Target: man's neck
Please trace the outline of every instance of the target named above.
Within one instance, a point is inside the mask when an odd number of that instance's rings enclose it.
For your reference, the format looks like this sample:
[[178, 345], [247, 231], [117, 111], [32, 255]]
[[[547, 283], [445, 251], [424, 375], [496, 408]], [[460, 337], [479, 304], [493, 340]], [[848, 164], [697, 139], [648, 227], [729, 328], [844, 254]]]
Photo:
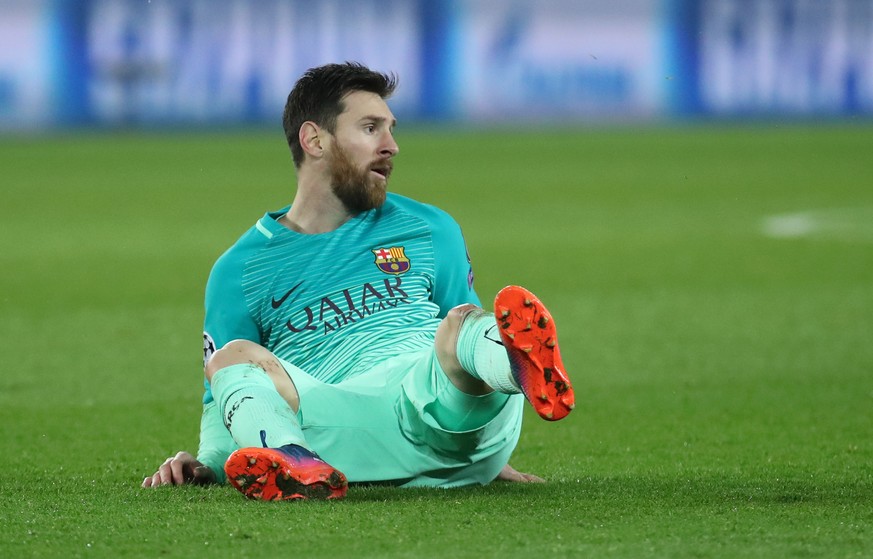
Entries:
[[330, 193], [322, 196], [310, 196], [299, 190], [288, 213], [279, 219], [279, 223], [295, 231], [305, 234], [316, 234], [329, 232], [335, 230], [352, 218], [353, 214], [348, 211], [342, 202]]

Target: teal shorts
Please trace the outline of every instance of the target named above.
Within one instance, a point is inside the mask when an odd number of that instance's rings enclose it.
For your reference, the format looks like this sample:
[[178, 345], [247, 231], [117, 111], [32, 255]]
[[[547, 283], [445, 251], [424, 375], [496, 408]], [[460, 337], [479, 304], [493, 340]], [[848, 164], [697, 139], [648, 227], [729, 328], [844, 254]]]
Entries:
[[391, 358], [366, 373], [337, 384], [327, 384], [315, 379], [287, 361], [280, 360], [296, 387], [300, 398], [299, 417], [306, 441], [322, 458], [345, 474], [351, 482], [381, 482], [404, 486], [452, 487], [490, 483], [507, 463], [520, 435], [524, 400], [522, 395], [509, 395], [495, 392], [485, 396], [470, 396], [459, 391], [442, 371], [432, 347]]

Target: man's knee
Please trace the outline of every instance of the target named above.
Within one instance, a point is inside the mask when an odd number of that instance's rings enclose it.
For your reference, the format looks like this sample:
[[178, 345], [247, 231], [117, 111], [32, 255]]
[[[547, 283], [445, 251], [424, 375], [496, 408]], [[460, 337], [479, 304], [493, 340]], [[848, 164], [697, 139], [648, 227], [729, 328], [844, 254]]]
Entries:
[[299, 409], [299, 396], [292, 380], [283, 366], [274, 354], [259, 344], [246, 340], [239, 339], [227, 343], [211, 357], [204, 370], [205, 377], [211, 383], [214, 375], [219, 371], [227, 367], [240, 364], [251, 364], [261, 368], [269, 376], [280, 395], [286, 400], [295, 412]]
[[480, 313], [485, 312], [479, 307], [472, 304], [464, 304], [451, 308], [438, 327], [435, 338], [436, 349], [438, 357], [442, 365], [444, 360], [448, 363], [457, 362], [457, 342], [461, 327], [466, 317], [473, 313]]
[[274, 358], [273, 354], [263, 347], [255, 343], [248, 340], [239, 339], [228, 342], [220, 349], [215, 352], [205, 366], [204, 373], [206, 377], [210, 382], [215, 373], [224, 368], [234, 365], [248, 363], [257, 363], [268, 358]]
[[486, 313], [481, 307], [469, 303], [456, 306], [449, 310], [443, 322], [457, 334], [460, 330], [460, 328], [466, 318], [471, 315], [481, 315]]

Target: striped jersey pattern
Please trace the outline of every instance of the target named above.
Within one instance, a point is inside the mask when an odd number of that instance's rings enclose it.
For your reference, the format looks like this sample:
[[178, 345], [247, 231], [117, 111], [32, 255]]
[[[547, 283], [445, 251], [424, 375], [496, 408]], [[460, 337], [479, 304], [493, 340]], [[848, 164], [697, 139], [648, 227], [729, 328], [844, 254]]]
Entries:
[[[432, 206], [391, 193], [383, 207], [359, 214], [332, 232], [308, 235], [293, 231], [276, 222], [288, 209], [267, 213], [215, 263], [207, 285], [205, 332], [217, 348], [234, 339], [248, 339], [259, 343], [319, 380], [332, 384], [358, 375], [389, 358], [432, 345], [437, 324], [450, 308], [463, 303], [480, 304], [473, 287], [471, 265], [459, 226], [448, 214]], [[212, 400], [207, 386], [206, 401]]]

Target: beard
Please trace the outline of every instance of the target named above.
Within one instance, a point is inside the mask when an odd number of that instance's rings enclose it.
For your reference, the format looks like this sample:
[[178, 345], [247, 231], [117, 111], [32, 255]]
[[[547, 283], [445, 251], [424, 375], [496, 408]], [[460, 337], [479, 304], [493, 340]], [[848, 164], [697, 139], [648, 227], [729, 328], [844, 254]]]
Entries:
[[[384, 204], [387, 194], [387, 180], [391, 173], [393, 165], [390, 159], [377, 160], [361, 168], [356, 166], [347, 152], [339, 144], [335, 142], [331, 156], [331, 187], [334, 194], [344, 205], [349, 212], [358, 213], [380, 207]], [[383, 178], [375, 176], [370, 171], [376, 167], [384, 174]]]

